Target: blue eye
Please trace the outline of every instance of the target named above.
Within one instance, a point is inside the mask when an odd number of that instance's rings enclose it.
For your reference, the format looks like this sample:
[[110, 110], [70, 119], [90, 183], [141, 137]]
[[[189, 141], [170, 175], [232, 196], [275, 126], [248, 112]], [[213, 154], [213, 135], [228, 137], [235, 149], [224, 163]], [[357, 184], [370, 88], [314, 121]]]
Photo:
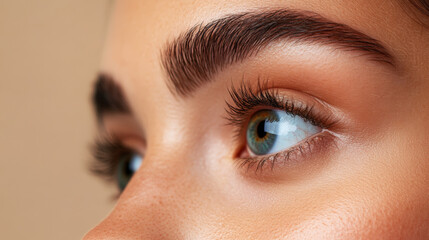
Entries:
[[291, 114], [281, 110], [262, 110], [255, 113], [251, 118], [248, 125], [246, 136], [248, 149], [255, 155], [263, 155], [276, 153], [289, 148], [297, 144], [303, 140], [322, 131], [322, 129], [304, 120], [304, 118]]
[[141, 158], [143, 157], [138, 154], [134, 153], [127, 156], [124, 156], [119, 162], [116, 175], [117, 183], [121, 191], [125, 189], [126, 186], [132, 177], [134, 173], [138, 170], [141, 164], [143, 159]]

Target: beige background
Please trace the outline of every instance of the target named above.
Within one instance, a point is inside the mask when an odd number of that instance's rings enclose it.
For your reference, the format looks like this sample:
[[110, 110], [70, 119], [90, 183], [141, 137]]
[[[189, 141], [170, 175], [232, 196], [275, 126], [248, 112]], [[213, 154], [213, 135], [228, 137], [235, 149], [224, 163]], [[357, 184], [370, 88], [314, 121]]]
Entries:
[[94, 132], [92, 112], [89, 103], [90, 86], [95, 75], [101, 52], [103, 37], [110, 8], [110, 0], [0, 0], [0, 188], [0, 239], [80, 239], [84, 233], [106, 215], [113, 206], [111, 198], [114, 188], [91, 176], [86, 169], [89, 157], [88, 147]]

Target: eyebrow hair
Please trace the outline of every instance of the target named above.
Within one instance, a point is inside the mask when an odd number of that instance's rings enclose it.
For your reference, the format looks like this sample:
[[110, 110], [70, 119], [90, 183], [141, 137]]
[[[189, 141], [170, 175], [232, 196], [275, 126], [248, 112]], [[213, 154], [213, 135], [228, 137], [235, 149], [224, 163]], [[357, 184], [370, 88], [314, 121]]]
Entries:
[[242, 61], [247, 58], [255, 55], [269, 44], [281, 40], [296, 42], [316, 43], [333, 46], [345, 51], [357, 51], [367, 56], [372, 60], [385, 63], [394, 67], [394, 60], [392, 56], [380, 42], [344, 24], [332, 22], [315, 13], [292, 10], [273, 10], [261, 12], [249, 12], [234, 14], [203, 24], [196, 25], [167, 44], [161, 51], [161, 64], [167, 75], [167, 85], [173, 93], [183, 97], [190, 94], [202, 85], [210, 81], [214, 74], [231, 64]]
[[429, 0], [408, 0], [408, 2], [412, 4], [416, 9], [417, 10], [421, 12], [424, 16], [429, 17]]
[[403, 2], [411, 8], [409, 12], [412, 14], [408, 14], [413, 20], [425, 28], [426, 30], [429, 29], [429, 0], [404, 0]]
[[94, 85], [94, 89], [92, 95], [92, 101], [96, 114], [98, 121], [101, 121], [104, 114], [113, 113], [119, 113], [130, 114], [132, 109], [129, 106], [129, 104], [124, 95], [121, 87], [116, 83], [112, 77], [101, 72], [98, 76]]

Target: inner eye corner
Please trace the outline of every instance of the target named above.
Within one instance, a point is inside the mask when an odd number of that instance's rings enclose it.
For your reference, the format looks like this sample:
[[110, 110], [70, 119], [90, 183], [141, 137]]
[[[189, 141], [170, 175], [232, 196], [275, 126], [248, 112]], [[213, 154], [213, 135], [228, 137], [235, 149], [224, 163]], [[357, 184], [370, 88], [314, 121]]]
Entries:
[[242, 143], [240, 143], [240, 145], [236, 150], [232, 152], [233, 159], [240, 159], [249, 158], [250, 156], [249, 152], [248, 154], [247, 144], [247, 140], [246, 140]]

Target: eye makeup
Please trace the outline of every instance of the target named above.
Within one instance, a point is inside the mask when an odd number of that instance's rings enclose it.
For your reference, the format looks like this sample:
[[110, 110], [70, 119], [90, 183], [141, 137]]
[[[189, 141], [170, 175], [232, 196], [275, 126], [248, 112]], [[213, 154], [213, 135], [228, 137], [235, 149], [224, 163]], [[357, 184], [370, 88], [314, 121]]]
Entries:
[[294, 164], [307, 158], [313, 153], [327, 148], [334, 138], [330, 131], [338, 122], [333, 113], [315, 101], [311, 101], [299, 100], [278, 89], [269, 87], [267, 83], [258, 79], [255, 89], [249, 84], [244, 82], [237, 88], [231, 87], [229, 91], [232, 102], [227, 104], [226, 112], [228, 124], [233, 126], [235, 130], [235, 137], [241, 146], [235, 154], [239, 168], [245, 168], [247, 172], [252, 169], [256, 172], [262, 172], [267, 169]]

